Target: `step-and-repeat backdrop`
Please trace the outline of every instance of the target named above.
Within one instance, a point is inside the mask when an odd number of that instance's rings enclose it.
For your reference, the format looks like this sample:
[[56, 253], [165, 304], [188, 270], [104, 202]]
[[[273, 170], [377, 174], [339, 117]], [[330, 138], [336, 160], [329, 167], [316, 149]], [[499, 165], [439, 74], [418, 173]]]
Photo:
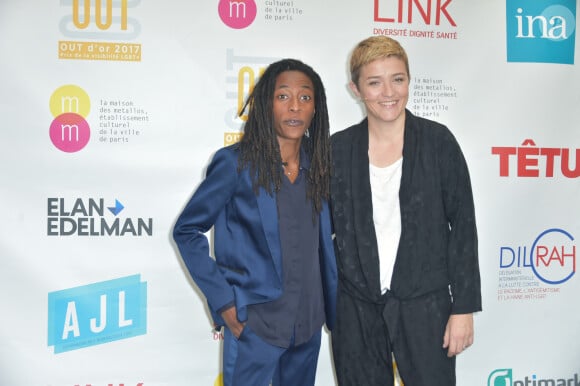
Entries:
[[[0, 385], [68, 386], [133, 385], [220, 385], [220, 332], [214, 332], [203, 297], [186, 272], [170, 236], [175, 219], [203, 176], [207, 163], [217, 148], [239, 140], [245, 118], [235, 115], [266, 65], [285, 56], [301, 59], [321, 73], [327, 92], [333, 133], [363, 119], [363, 108], [348, 90], [347, 57], [357, 42], [373, 34], [396, 37], [408, 50], [412, 78], [409, 107], [415, 114], [447, 124], [462, 145], [472, 176], [478, 221], [484, 311], [475, 316], [476, 343], [457, 360], [458, 386], [565, 386], [580, 385], [580, 279], [576, 273], [580, 227], [580, 75], [576, 36], [577, 0], [359, 0], [229, 0], [197, 1], [86, 0], [0, 1], [0, 197], [3, 204], [0, 239]], [[328, 334], [324, 334], [316, 385], [335, 385]]]

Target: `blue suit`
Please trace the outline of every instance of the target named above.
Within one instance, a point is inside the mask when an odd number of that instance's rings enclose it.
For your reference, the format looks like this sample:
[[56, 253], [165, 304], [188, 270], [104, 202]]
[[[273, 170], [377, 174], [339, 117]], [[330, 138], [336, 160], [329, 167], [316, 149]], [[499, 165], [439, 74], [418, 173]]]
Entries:
[[[238, 172], [239, 145], [233, 145], [218, 150], [209, 165], [206, 176], [177, 220], [173, 234], [182, 257], [192, 277], [206, 297], [215, 325], [222, 327], [225, 323], [217, 311], [229, 304], [235, 304], [240, 322], [247, 320], [247, 305], [271, 301], [282, 295], [282, 258], [278, 222], [276, 196], [260, 188], [258, 196], [254, 192], [248, 168]], [[337, 271], [332, 239], [329, 208], [326, 201], [320, 214], [319, 254], [325, 305], [326, 324], [330, 330], [334, 326], [336, 310]], [[208, 239], [204, 234], [214, 226], [214, 245], [215, 261], [210, 255]]]

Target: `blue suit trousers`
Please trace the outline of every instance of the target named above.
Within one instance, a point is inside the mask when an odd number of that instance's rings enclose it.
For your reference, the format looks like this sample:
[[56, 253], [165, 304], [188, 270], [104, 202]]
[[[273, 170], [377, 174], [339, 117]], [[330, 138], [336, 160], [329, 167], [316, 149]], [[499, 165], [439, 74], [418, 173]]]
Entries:
[[235, 338], [228, 328], [224, 326], [223, 375], [224, 386], [313, 386], [315, 382], [315, 377], [321, 342], [321, 330], [314, 334], [307, 343], [295, 346], [292, 338], [289, 348], [284, 348], [271, 345], [258, 336], [246, 324], [239, 339]]

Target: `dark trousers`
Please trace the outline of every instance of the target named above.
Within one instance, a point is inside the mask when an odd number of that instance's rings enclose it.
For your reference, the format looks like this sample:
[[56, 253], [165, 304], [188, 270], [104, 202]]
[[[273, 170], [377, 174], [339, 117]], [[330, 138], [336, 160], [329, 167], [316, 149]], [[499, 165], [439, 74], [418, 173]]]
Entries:
[[396, 330], [390, 339], [387, 324], [383, 315], [386, 305], [365, 302], [342, 291], [338, 295], [337, 324], [332, 333], [332, 344], [334, 364], [339, 386], [378, 386], [393, 385], [392, 352], [394, 354], [398, 369], [405, 386], [452, 386], [456, 385], [455, 372], [455, 358], [448, 358], [446, 350], [442, 348], [444, 331], [449, 317], [451, 304], [449, 294], [441, 291], [408, 301], [402, 301], [395, 307], [397, 315], [390, 319], [396, 319]]
[[272, 386], [310, 386], [314, 385], [321, 340], [321, 330], [314, 334], [310, 340], [296, 347], [291, 341], [290, 347], [284, 348], [271, 345], [258, 336], [246, 325], [239, 339], [235, 338], [226, 327], [224, 334], [223, 367], [223, 374], [224, 386], [269, 386], [271, 381]]

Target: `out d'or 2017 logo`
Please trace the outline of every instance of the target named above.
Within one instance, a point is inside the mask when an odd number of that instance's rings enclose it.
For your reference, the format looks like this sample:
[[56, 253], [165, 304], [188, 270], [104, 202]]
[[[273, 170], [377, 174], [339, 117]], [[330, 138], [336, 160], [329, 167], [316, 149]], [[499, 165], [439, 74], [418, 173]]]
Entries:
[[528, 62], [574, 64], [574, 59], [576, 16], [576, 0], [536, 0], [532, 1], [520, 0], [507, 0], [506, 9], [507, 57], [507, 62]]
[[48, 293], [48, 346], [53, 346], [55, 354], [146, 334], [147, 322], [146, 318], [147, 300], [147, 282], [140, 282], [140, 274], [77, 287]]
[[61, 151], [69, 153], [77, 152], [84, 148], [88, 143], [90, 138], [90, 127], [86, 120], [90, 110], [90, 99], [87, 93], [81, 87], [74, 85], [64, 85], [55, 90], [51, 96], [49, 102], [50, 110], [54, 118], [49, 129], [49, 136], [54, 146]]
[[66, 0], [59, 3], [68, 13], [62, 17], [59, 24], [61, 35], [73, 40], [59, 40], [58, 45], [59, 59], [94, 60], [141, 61], [141, 44], [124, 42], [121, 40], [134, 40], [140, 35], [141, 27], [139, 20], [129, 15], [129, 9], [139, 5], [142, 0], [90, 0]]

